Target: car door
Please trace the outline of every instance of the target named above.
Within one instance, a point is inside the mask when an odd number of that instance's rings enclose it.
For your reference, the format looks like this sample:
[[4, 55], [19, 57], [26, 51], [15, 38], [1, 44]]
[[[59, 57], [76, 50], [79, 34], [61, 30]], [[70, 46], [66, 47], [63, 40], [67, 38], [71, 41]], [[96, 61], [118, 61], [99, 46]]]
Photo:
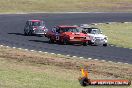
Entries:
[[60, 39], [60, 28], [58, 26], [56, 29], [55, 35], [56, 41], [59, 41]]

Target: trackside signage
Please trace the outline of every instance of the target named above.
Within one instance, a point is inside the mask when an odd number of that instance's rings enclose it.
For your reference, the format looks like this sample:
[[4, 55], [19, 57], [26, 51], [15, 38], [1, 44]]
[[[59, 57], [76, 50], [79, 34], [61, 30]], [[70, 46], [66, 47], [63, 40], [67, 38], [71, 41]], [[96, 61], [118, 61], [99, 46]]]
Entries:
[[103, 80], [99, 79], [101, 80], [91, 80], [90, 85], [130, 85], [131, 83], [131, 81], [129, 80], [113, 80], [115, 79], [107, 80]]
[[128, 86], [131, 85], [131, 81], [126, 79], [90, 79], [89, 76], [88, 70], [84, 69], [81, 69], [82, 76], [80, 77], [78, 78], [80, 79], [78, 79], [81, 85], [83, 86], [96, 85], [110, 85], [115, 86], [113, 85], [118, 86], [122, 86], [120, 85], [124, 86]]

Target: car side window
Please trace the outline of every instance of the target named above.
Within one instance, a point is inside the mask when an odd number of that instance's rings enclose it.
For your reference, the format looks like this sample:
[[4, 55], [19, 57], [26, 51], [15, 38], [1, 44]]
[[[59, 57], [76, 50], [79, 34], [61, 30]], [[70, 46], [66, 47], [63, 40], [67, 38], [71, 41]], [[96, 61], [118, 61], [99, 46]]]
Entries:
[[60, 29], [58, 28], [56, 28], [56, 32], [59, 33], [60, 33]]
[[54, 28], [56, 27], [52, 28], [52, 32], [56, 32], [56, 28]]

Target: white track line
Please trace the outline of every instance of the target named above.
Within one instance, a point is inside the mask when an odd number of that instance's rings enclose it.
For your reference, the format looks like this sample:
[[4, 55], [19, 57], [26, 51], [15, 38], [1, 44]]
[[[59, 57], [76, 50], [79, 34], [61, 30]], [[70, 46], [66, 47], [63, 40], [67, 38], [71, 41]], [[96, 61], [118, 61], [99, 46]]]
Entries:
[[91, 60], [93, 58], [88, 58], [88, 60]]
[[0, 45], [2, 48], [3, 46], [4, 45]]
[[14, 49], [16, 49], [16, 47], [11, 47]]
[[40, 53], [43, 51], [38, 51]]
[[106, 60], [101, 60], [102, 62], [106, 62]]
[[65, 55], [69, 57], [71, 55]]
[[27, 51], [29, 50], [27, 49], [23, 49]]
[[78, 56], [71, 56], [75, 58], [76, 57]]
[[53, 55], [54, 54], [56, 53], [49, 53]]
[[29, 51], [34, 52], [36, 50], [31, 50]]
[[62, 54], [56, 54], [60, 56]]
[[80, 59], [85, 57], [79, 57]]

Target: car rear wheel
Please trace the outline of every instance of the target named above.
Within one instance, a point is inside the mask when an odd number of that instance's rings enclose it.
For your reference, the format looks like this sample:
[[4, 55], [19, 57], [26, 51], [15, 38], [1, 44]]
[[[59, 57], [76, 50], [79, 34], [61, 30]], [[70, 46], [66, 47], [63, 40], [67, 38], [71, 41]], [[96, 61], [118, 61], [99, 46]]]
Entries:
[[54, 43], [54, 40], [50, 38], [49, 41], [49, 43]]
[[102, 45], [106, 47], [108, 44], [106, 43]]
[[63, 42], [64, 45], [67, 45], [68, 44], [68, 40], [66, 39], [64, 39]]

